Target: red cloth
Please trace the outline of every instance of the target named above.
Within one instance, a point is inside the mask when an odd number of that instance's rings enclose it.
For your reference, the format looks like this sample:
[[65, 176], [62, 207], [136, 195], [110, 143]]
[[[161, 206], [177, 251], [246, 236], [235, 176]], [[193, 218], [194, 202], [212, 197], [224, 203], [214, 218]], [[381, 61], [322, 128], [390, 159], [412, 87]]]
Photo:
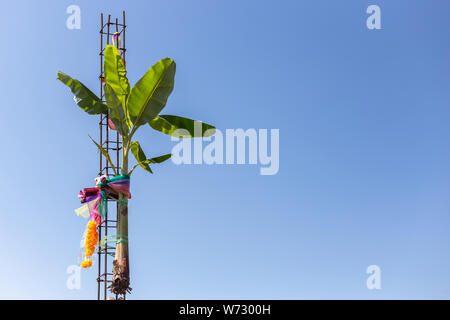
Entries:
[[84, 188], [84, 190], [79, 192], [79, 193], [78, 197], [81, 199], [81, 203], [85, 203], [86, 202], [86, 198], [94, 196], [96, 196], [100, 190], [100, 188], [98, 187], [95, 187], [91, 188]]

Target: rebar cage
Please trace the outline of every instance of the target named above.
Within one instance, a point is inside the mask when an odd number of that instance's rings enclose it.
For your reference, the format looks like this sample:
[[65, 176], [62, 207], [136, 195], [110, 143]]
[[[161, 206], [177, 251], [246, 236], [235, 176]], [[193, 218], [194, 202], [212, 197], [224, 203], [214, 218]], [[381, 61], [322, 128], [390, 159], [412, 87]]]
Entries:
[[[107, 21], [104, 21], [104, 16], [101, 12], [100, 19], [100, 50], [99, 54], [100, 60], [100, 71], [99, 78], [100, 86], [99, 91], [101, 100], [106, 103], [105, 100], [103, 86], [105, 81], [103, 63], [105, 46], [113, 43], [112, 36], [117, 33], [120, 37], [120, 41], [115, 41], [114, 45], [122, 52], [123, 59], [125, 62], [126, 48], [126, 36], [125, 11], [123, 11], [122, 20], [120, 24], [117, 18], [111, 20], [111, 15], [107, 15]], [[98, 247], [98, 272], [97, 283], [98, 285], [97, 300], [126, 299], [126, 294], [122, 295], [115, 295], [107, 291], [112, 281], [112, 271], [108, 271], [108, 267], [112, 268], [112, 263], [115, 253], [115, 244], [109, 243], [105, 241], [103, 245]], [[120, 168], [120, 152], [122, 145], [118, 132], [111, 129], [109, 125], [109, 116], [101, 113], [99, 123], [100, 139], [99, 137], [100, 144], [108, 153], [116, 168]], [[99, 239], [113, 234], [117, 234], [118, 223], [117, 204], [113, 205], [116, 200], [112, 199], [108, 199], [108, 204], [104, 219], [98, 226]], [[109, 176], [114, 175], [112, 168], [108, 163], [105, 156], [100, 152], [99, 161], [99, 176], [106, 174]], [[110, 209], [115, 207], [115, 211]]]

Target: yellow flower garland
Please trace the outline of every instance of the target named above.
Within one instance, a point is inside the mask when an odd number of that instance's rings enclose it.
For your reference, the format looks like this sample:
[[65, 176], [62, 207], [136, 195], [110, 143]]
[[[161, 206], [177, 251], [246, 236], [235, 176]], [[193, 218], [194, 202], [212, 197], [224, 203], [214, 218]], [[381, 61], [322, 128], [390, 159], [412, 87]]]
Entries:
[[91, 257], [95, 251], [95, 248], [98, 241], [97, 223], [94, 221], [89, 221], [88, 226], [87, 224], [87, 229], [85, 241], [85, 256], [88, 258], [80, 263], [82, 268], [87, 268], [92, 266], [92, 260], [88, 257]]
[[81, 267], [84, 268], [88, 268], [92, 266], [92, 260], [88, 259], [85, 260], [81, 262]]

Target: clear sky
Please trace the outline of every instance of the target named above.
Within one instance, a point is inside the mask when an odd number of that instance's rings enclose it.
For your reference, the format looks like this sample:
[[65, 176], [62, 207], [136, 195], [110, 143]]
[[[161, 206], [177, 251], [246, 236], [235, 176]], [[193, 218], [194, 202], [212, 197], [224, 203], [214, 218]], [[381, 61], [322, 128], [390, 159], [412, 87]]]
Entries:
[[[80, 205], [76, 195], [81, 188], [91, 186], [98, 170], [98, 153], [87, 134], [98, 137], [98, 118], [83, 113], [74, 103], [70, 91], [55, 79], [60, 69], [98, 92], [99, 12], [116, 16], [127, 10], [127, 63], [129, 80], [134, 84], [154, 62], [167, 56], [178, 62], [175, 88], [163, 113], [186, 116], [216, 125], [220, 130], [240, 128], [280, 129], [280, 169], [277, 175], [260, 176], [258, 165], [176, 165], [169, 161], [154, 167], [153, 176], [139, 169], [132, 175], [129, 227], [132, 299], [391, 299], [450, 298], [450, 148], [450, 26], [448, 1], [315, 1], [198, 0], [180, 1], [14, 1], [0, 2], [1, 103], [2, 173], [0, 212], [3, 244], [0, 278], [2, 299], [96, 299], [96, 268], [82, 272], [81, 290], [68, 290], [66, 267], [77, 263], [78, 246], [86, 222], [72, 212]], [[170, 152], [175, 143], [167, 136], [147, 128], [137, 134], [146, 153], [155, 156]], [[366, 29], [366, 8], [373, 3], [381, 6], [381, 30]], [[381, 270], [381, 290], [366, 289], [366, 267], [377, 264]], [[81, 30], [68, 30], [66, 8], [73, 3], [81, 7]]]

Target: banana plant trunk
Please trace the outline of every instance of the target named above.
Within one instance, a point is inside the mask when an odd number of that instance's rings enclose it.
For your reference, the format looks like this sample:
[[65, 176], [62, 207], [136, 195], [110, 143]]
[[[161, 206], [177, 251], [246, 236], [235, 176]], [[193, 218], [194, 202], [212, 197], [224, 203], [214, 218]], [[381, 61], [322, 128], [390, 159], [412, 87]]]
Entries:
[[[113, 262], [113, 276], [112, 283], [110, 287], [112, 293], [121, 295], [131, 291], [130, 285], [129, 266], [128, 234], [128, 200], [126, 196], [120, 195], [118, 203], [117, 221], [118, 227], [117, 233], [118, 235], [118, 241], [116, 245], [115, 258]], [[128, 172], [128, 152], [124, 150], [121, 173], [126, 175]]]

